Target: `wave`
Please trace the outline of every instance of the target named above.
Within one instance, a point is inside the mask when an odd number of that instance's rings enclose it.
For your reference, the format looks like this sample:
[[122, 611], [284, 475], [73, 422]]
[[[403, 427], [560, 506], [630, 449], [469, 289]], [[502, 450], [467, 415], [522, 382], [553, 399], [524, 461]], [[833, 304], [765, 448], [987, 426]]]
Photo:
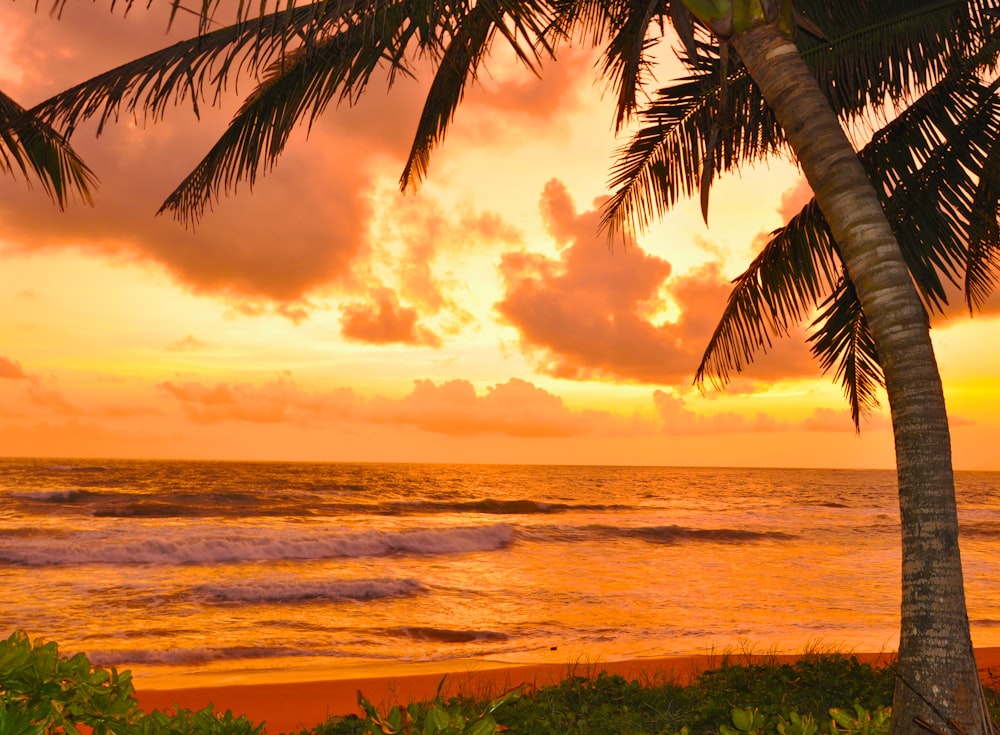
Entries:
[[669, 544], [687, 541], [700, 541], [720, 543], [742, 543], [769, 540], [788, 540], [796, 538], [796, 535], [775, 531], [756, 531], [740, 529], [721, 528], [717, 529], [693, 528], [672, 525], [637, 528], [623, 531], [623, 535], [637, 538], [654, 543]]
[[23, 500], [46, 503], [60, 503], [80, 501], [95, 494], [84, 491], [75, 489], [55, 489], [51, 490], [25, 491], [18, 491], [10, 493], [10, 497]]
[[385, 578], [379, 579], [292, 581], [269, 579], [226, 584], [195, 586], [192, 591], [199, 596], [218, 603], [288, 603], [318, 601], [362, 601], [411, 596], [421, 593], [426, 589], [418, 580], [409, 578]]
[[97, 509], [93, 512], [93, 516], [99, 518], [105, 517], [112, 518], [161, 518], [184, 517], [197, 517], [207, 515], [202, 508], [181, 505], [174, 503], [150, 500], [144, 500], [114, 507]]
[[[388, 504], [381, 512], [387, 514], [432, 513], [475, 513], [505, 515], [551, 514], [578, 511], [604, 511], [627, 510], [630, 506], [598, 504], [574, 504], [536, 501], [525, 499], [504, 500], [488, 498], [478, 500], [454, 502], [429, 501], [395, 502]], [[377, 508], [372, 508], [373, 512], [380, 512]]]
[[404, 626], [386, 630], [389, 635], [411, 639], [449, 643], [459, 643], [505, 641], [511, 639], [507, 634], [486, 630], [460, 630], [415, 626]]
[[21, 501], [56, 505], [72, 505], [75, 512], [85, 513], [95, 518], [127, 518], [298, 517], [357, 515], [391, 516], [437, 515], [442, 514], [529, 515], [629, 510], [629, 506], [602, 504], [579, 504], [521, 499], [505, 499], [485, 498], [468, 501], [415, 500], [411, 501], [392, 500], [372, 502], [313, 493], [306, 495], [259, 495], [243, 492], [181, 492], [141, 493], [103, 489], [99, 491], [74, 488], [11, 492], [10, 496]]
[[995, 538], [1000, 538], [1000, 523], [985, 521], [980, 522], [964, 523], [960, 526], [960, 533], [966, 537], [975, 537], [988, 539]]
[[273, 648], [253, 646], [237, 646], [213, 648], [173, 648], [165, 650], [147, 649], [137, 649], [124, 651], [106, 650], [88, 651], [88, 658], [93, 665], [104, 667], [141, 664], [146, 665], [178, 665], [197, 666], [219, 661], [315, 656], [318, 652], [291, 648]]
[[44, 471], [54, 472], [77, 473], [96, 473], [107, 472], [111, 468], [95, 465], [48, 465], [43, 467]]
[[131, 499], [125, 503], [110, 503], [93, 511], [94, 517], [193, 517], [223, 515], [231, 518], [236, 514], [247, 516], [301, 516], [359, 514], [396, 516], [451, 514], [520, 515], [553, 514], [580, 511], [612, 511], [626, 508], [614, 505], [550, 503], [525, 499], [497, 499], [487, 498], [473, 501], [449, 502], [428, 500], [369, 503], [319, 497], [293, 502], [250, 497], [248, 503], [244, 497], [217, 497], [193, 496], [189, 498], [170, 496], [162, 499], [154, 498]]
[[504, 523], [489, 526], [455, 527], [432, 530], [333, 532], [291, 528], [234, 530], [210, 526], [158, 529], [156, 537], [133, 538], [101, 533], [81, 533], [58, 538], [0, 539], [0, 562], [29, 566], [60, 566], [86, 564], [211, 564], [289, 560], [310, 560], [383, 556], [394, 554], [441, 555], [500, 550], [514, 541], [514, 530]]
[[596, 524], [583, 526], [562, 525], [539, 528], [519, 528], [519, 539], [535, 542], [575, 543], [626, 538], [659, 544], [698, 543], [726, 543], [733, 544], [763, 541], [783, 541], [797, 539], [797, 535], [778, 531], [755, 530], [726, 528], [697, 528], [678, 525], [623, 527]]

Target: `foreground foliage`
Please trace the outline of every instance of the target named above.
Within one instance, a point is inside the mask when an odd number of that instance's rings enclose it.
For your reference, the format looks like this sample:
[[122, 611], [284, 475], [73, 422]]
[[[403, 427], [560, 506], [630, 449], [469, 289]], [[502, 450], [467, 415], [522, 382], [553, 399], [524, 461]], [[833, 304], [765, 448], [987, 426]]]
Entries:
[[[440, 735], [427, 713], [445, 709], [464, 723], [478, 723], [484, 712], [490, 712], [500, 730], [520, 735], [888, 735], [894, 675], [890, 668], [874, 668], [851, 657], [832, 655], [807, 658], [791, 664], [732, 665], [724, 660], [720, 668], [704, 673], [688, 686], [665, 682], [631, 682], [620, 676], [572, 677], [557, 685], [509, 692], [500, 699], [460, 697], [409, 706], [414, 718], [407, 720], [398, 707], [379, 718], [335, 717], [310, 731], [303, 731], [297, 735], [392, 735], [405, 732], [420, 735]], [[1000, 713], [996, 695], [988, 692], [994, 716]], [[381, 728], [377, 723], [391, 718], [396, 726]], [[448, 735], [469, 734], [469, 729], [448, 730]]]
[[79, 653], [71, 657], [60, 656], [56, 642], [32, 642], [24, 632], [16, 632], [0, 643], [0, 735], [78, 735], [90, 729], [95, 735], [259, 735], [264, 726], [252, 724], [245, 716], [234, 716], [232, 712], [217, 713], [210, 707], [196, 712], [180, 709], [170, 712], [143, 713], [136, 699], [130, 672], [92, 666], [85, 654]]
[[[690, 686], [651, 681], [641, 683], [601, 673], [595, 676], [573, 676], [556, 685], [534, 688], [527, 685], [498, 696], [436, 698], [381, 710], [359, 694], [359, 704], [365, 716], [334, 717], [297, 735], [490, 735], [502, 731], [523, 735], [887, 735], [894, 676], [891, 668], [874, 668], [848, 656], [813, 656], [791, 664], [733, 665], [723, 659], [720, 668], [703, 673]], [[86, 655], [60, 656], [55, 642], [32, 641], [19, 631], [0, 643], [0, 735], [81, 735], [89, 730], [98, 735], [262, 735], [266, 726], [228, 712], [218, 713], [211, 709], [142, 712], [136, 699], [130, 672], [92, 666]], [[991, 690], [987, 694], [995, 718], [1000, 712], [1000, 699]]]

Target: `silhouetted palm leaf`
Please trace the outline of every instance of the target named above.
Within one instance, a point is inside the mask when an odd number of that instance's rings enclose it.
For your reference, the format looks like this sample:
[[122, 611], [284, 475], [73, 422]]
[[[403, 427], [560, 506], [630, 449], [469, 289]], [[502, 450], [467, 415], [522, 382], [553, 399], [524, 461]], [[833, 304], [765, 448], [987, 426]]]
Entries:
[[821, 313], [813, 326], [820, 326], [809, 339], [812, 353], [819, 359], [821, 369], [826, 373], [835, 367], [835, 380], [840, 382], [851, 409], [852, 418], [856, 429], [860, 429], [861, 418], [870, 411], [879, 407], [878, 392], [883, 385], [882, 372], [874, 342], [852, 283], [846, 278], [841, 280], [837, 289], [825, 302]]
[[[697, 56], [681, 55], [692, 75], [660, 90], [649, 106], [639, 113], [640, 126], [629, 144], [622, 148], [608, 182], [614, 193], [605, 206], [601, 225], [613, 233], [620, 230], [644, 231], [670, 209], [681, 196], [690, 196], [699, 189], [706, 160], [720, 173], [784, 151], [784, 137], [752, 82], [741, 69], [727, 76], [731, 124], [720, 126], [713, 146], [711, 135], [720, 105], [721, 86], [718, 56], [708, 44], [700, 44]], [[977, 54], [985, 43], [980, 15], [964, 1], [911, 3], [893, 0], [882, 3], [836, 3], [804, 2], [799, 5], [827, 31], [828, 40], [821, 42], [805, 33], [798, 36], [803, 55], [827, 92], [835, 110], [849, 120], [863, 115], [888, 100], [902, 100], [904, 95], [919, 96], [959, 62], [947, 60], [954, 54]], [[934, 57], [914, 63], [914, 57]]]
[[[698, 58], [689, 61], [689, 67], [696, 67], [691, 75], [660, 91], [657, 96], [638, 116], [641, 125], [612, 168], [610, 182], [613, 193], [602, 211], [602, 226], [612, 233], [620, 231], [642, 231], [665, 214], [682, 197], [692, 196], [700, 190], [703, 165], [711, 147], [715, 149], [714, 166], [717, 171], [724, 172], [777, 153], [783, 145], [784, 137], [765, 102], [744, 72], [731, 75], [728, 82], [728, 118], [725, 125], [717, 125], [720, 106], [720, 59], [709, 46], [701, 44]], [[713, 126], [720, 131], [713, 146], [709, 141]]]
[[[237, 23], [199, 35], [133, 61], [80, 84], [39, 105], [32, 114], [70, 130], [82, 119], [99, 117], [99, 129], [122, 112], [159, 119], [170, 105], [189, 101], [197, 114], [202, 102], [216, 102], [239, 78], [261, 80], [218, 142], [162, 207], [183, 219], [197, 220], [213, 197], [235, 188], [245, 177], [252, 184], [259, 172], [273, 166], [294, 126], [303, 121], [311, 122], [332, 102], [351, 103], [363, 92], [377, 67], [387, 69], [390, 85], [399, 74], [410, 75], [417, 59], [426, 58], [437, 64], [438, 71], [402, 181], [416, 181], [425, 172], [430, 151], [442, 137], [468, 81], [475, 78], [476, 70], [497, 34], [505, 39], [522, 62], [534, 69], [540, 52], [551, 53], [552, 14], [543, 3], [532, 0], [445, 1], [434, 0], [332, 0], [289, 7], [282, 11], [255, 17], [241, 4]], [[203, 13], [214, 12], [214, 3], [206, 2]]]
[[822, 41], [802, 33], [797, 41], [805, 59], [816, 74], [836, 111], [846, 119], [879, 112], [887, 100], [904, 104], [916, 94], [935, 84], [963, 59], [975, 54], [986, 44], [991, 25], [983, 16], [981, 9], [993, 3], [962, 0], [882, 0], [878, 2], [827, 2], [823, 0], [798, 0], [796, 5], [825, 31], [828, 40]]
[[783, 227], [773, 232], [766, 245], [743, 274], [737, 278], [722, 316], [710, 340], [695, 376], [696, 383], [702, 385], [707, 379], [719, 388], [727, 383], [732, 372], [741, 372], [754, 358], [758, 350], [766, 351], [776, 338], [786, 336], [790, 329], [808, 317], [817, 303], [828, 295], [841, 279], [841, 265], [825, 221], [813, 199]]
[[[877, 188], [912, 274], [928, 308], [941, 311], [947, 299], [941, 275], [955, 282], [958, 274], [969, 269], [969, 244], [975, 219], [992, 213], [992, 221], [996, 222], [996, 202], [985, 207], [976, 198], [981, 183], [977, 174], [987, 166], [984, 143], [1000, 139], [1000, 108], [995, 95], [997, 84], [983, 84], [970, 69], [950, 75], [880, 131], [859, 154]], [[735, 283], [733, 291], [696, 374], [696, 383], [725, 384], [730, 374], [751, 361], [758, 350], [767, 351], [773, 339], [787, 334], [790, 327], [803, 321], [836, 284], [841, 268], [823, 216], [812, 201], [784, 227], [776, 231], [747, 271]], [[873, 351], [865, 360], [855, 359], [853, 370], [838, 370], [837, 379], [859, 379], [867, 385], [881, 384], [881, 371]], [[861, 387], [844, 385], [855, 419], [864, 414], [866, 406], [852, 402], [868, 394]], [[813, 335], [814, 344], [875, 348], [872, 340], [849, 343]], [[995, 259], [983, 258], [984, 286], [995, 281]], [[838, 300], [853, 298], [853, 288], [837, 294]], [[822, 319], [813, 326], [829, 328]]]
[[91, 191], [97, 184], [97, 178], [61, 135], [44, 122], [27, 113], [18, 103], [0, 91], [0, 172], [12, 174], [18, 171], [30, 182], [32, 177], [37, 178], [48, 195], [63, 209], [73, 195], [79, 196], [85, 203], [92, 204]]
[[1000, 279], [1000, 227], [997, 214], [1000, 207], [1000, 141], [993, 146], [976, 190], [965, 269], [965, 281], [964, 286], [967, 304], [971, 312], [976, 308], [981, 308]]
[[[492, 37], [498, 32], [502, 33], [525, 65], [534, 70], [537, 60], [538, 49], [526, 47], [506, 26], [502, 8], [493, 0], [480, 0], [459, 22], [442, 56], [426, 98], [409, 156], [400, 179], [401, 189], [419, 182], [426, 174], [432, 149], [442, 141], [469, 82], [476, 80], [478, 70], [492, 44]], [[552, 45], [545, 37], [539, 24], [529, 29], [520, 28], [522, 35], [536, 38], [539, 48], [549, 55], [554, 53]], [[548, 12], [537, 4], [532, 10], [532, 17], [539, 19], [548, 18]]]

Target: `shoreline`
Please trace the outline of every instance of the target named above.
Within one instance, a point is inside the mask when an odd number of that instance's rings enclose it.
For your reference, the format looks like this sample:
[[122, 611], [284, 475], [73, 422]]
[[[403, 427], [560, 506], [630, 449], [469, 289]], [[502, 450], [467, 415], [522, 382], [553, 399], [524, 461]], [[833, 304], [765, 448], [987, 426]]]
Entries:
[[[512, 664], [483, 661], [464, 661], [427, 667], [404, 663], [375, 670], [342, 671], [322, 678], [292, 680], [280, 671], [270, 671], [268, 681], [242, 682], [233, 677], [226, 683], [192, 683], [189, 687], [181, 677], [176, 677], [168, 688], [158, 688], [136, 681], [136, 698], [145, 710], [182, 708], [198, 710], [212, 704], [217, 712], [232, 711], [234, 715], [245, 715], [254, 723], [266, 722], [265, 732], [272, 735], [314, 727], [332, 716], [361, 714], [357, 704], [359, 692], [381, 710], [396, 704], [433, 699], [439, 689], [445, 697], [462, 694], [492, 697], [521, 685], [544, 687], [574, 676], [594, 676], [602, 672], [650, 684], [673, 682], [687, 684], [704, 671], [719, 667], [725, 662], [735, 665], [767, 662], [790, 663], [805, 658], [835, 655], [852, 656], [872, 665], [886, 665], [894, 661], [895, 653], [820, 652], [777, 655], [742, 653], [690, 655], [608, 662]], [[976, 648], [977, 663], [984, 683], [1000, 687], [1000, 647]]]

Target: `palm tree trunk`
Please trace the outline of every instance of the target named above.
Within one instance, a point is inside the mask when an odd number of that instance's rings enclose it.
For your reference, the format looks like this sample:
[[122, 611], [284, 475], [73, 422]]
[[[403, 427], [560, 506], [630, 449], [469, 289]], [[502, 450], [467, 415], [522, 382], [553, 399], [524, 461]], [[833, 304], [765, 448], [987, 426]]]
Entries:
[[958, 526], [948, 424], [941, 381], [931, 343], [927, 316], [913, 285], [896, 240], [872, 186], [829, 103], [790, 38], [773, 25], [763, 25], [736, 35], [730, 40], [779, 121], [830, 226], [874, 336], [885, 376], [895, 441], [902, 534], [902, 595], [900, 640], [893, 708], [892, 735], [924, 732], [921, 722], [946, 735], [986, 735], [988, 726], [969, 630], [958, 538]]

